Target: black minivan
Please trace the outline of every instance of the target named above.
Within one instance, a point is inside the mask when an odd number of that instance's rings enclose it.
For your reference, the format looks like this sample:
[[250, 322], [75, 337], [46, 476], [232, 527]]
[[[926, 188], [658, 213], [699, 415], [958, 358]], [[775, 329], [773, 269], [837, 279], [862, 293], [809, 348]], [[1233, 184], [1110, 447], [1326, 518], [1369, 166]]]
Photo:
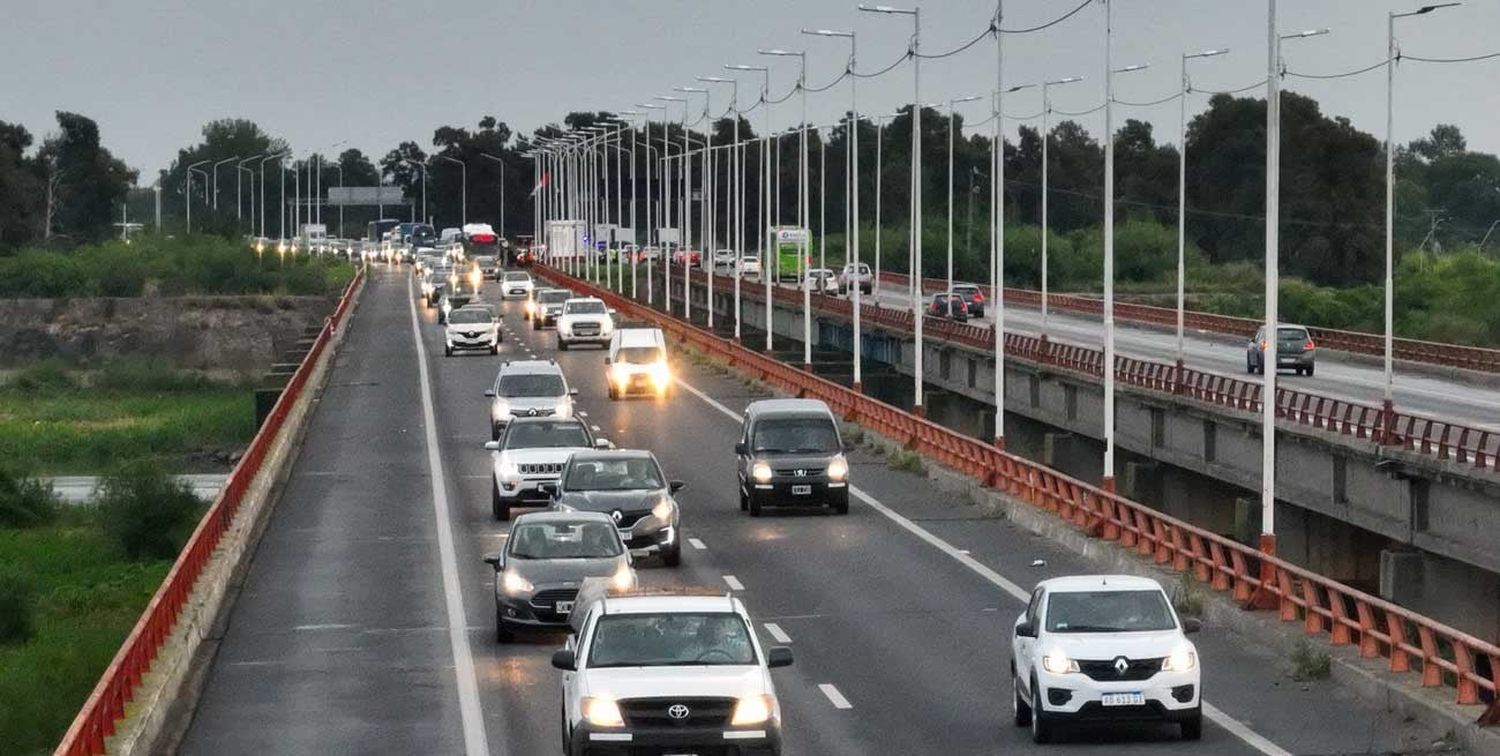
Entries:
[[829, 506], [838, 514], [847, 514], [849, 505], [849, 467], [836, 418], [824, 402], [808, 399], [775, 399], [753, 402], [744, 411], [741, 434], [735, 446], [741, 510], [757, 518], [765, 506]]

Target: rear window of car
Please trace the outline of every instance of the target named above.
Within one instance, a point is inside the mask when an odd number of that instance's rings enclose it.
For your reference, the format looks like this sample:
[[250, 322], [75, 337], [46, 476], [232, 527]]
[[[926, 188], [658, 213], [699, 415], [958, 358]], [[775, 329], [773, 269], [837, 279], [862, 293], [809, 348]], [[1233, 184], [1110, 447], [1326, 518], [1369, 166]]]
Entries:
[[542, 303], [551, 304], [565, 302], [571, 297], [571, 293], [566, 291], [552, 291], [543, 293], [538, 297]]
[[978, 292], [979, 288], [973, 285], [966, 286], [962, 285], [954, 287], [954, 293], [962, 295], [971, 295]]
[[1304, 328], [1294, 327], [1278, 327], [1278, 340], [1306, 340], [1309, 336], [1308, 331]]

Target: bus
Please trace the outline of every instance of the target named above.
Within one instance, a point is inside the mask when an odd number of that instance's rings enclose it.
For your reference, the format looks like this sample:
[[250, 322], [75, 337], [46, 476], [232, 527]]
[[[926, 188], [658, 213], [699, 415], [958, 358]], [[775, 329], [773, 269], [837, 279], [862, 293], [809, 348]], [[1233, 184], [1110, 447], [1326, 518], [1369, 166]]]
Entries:
[[801, 281], [804, 269], [803, 263], [807, 258], [810, 236], [808, 229], [797, 227], [775, 227], [770, 230], [770, 238], [775, 281]]

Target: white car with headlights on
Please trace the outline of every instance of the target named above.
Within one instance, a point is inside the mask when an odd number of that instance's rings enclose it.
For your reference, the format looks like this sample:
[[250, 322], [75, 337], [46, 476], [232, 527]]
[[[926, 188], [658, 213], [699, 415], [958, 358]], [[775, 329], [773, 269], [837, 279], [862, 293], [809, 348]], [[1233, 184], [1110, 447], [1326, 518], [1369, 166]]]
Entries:
[[781, 752], [781, 710], [770, 670], [793, 663], [789, 647], [761, 647], [743, 603], [728, 595], [641, 595], [607, 596], [575, 606], [571, 624], [578, 630], [554, 656], [551, 664], [562, 672], [562, 719], [563, 751], [571, 756], [649, 753], [675, 754], [700, 753], [779, 756]]
[[1199, 631], [1198, 619], [1180, 619], [1159, 582], [1146, 578], [1118, 575], [1059, 577], [1038, 583], [1026, 609], [1015, 622], [1012, 639], [1013, 712], [1016, 726], [1030, 726], [1034, 741], [1045, 743], [1070, 724], [1089, 722], [1162, 721], [1178, 723], [1184, 740], [1200, 740], [1202, 731], [1201, 670], [1197, 650], [1185, 635]]
[[510, 527], [504, 551], [484, 559], [495, 568], [496, 638], [501, 643], [512, 641], [515, 630], [525, 628], [565, 627], [584, 580], [603, 578], [615, 590], [630, 590], [637, 583], [630, 556], [608, 515], [588, 512], [536, 512], [518, 516]]
[[557, 349], [566, 351], [570, 346], [587, 343], [608, 346], [614, 330], [613, 313], [601, 299], [586, 297], [570, 299], [564, 303], [561, 315], [557, 318]]
[[449, 313], [445, 321], [445, 356], [452, 356], [455, 352], [467, 350], [487, 350], [493, 355], [498, 353], [502, 338], [499, 320], [487, 305], [471, 304], [459, 308]]
[[612, 399], [620, 399], [636, 393], [664, 397], [671, 393], [671, 374], [667, 358], [665, 336], [659, 328], [621, 328], [614, 333], [605, 362], [607, 369], [608, 396]]
[[501, 275], [500, 285], [503, 299], [528, 298], [535, 285], [529, 273], [518, 271], [507, 271]]
[[491, 438], [496, 441], [504, 427], [513, 419], [523, 417], [552, 417], [571, 418], [573, 411], [573, 398], [578, 392], [569, 387], [561, 370], [554, 360], [520, 360], [503, 362], [492, 387], [484, 392], [491, 401]]
[[492, 512], [496, 520], [508, 520], [512, 509], [519, 506], [548, 506], [552, 501], [551, 494], [570, 458], [575, 452], [610, 448], [609, 441], [594, 438], [588, 425], [576, 419], [527, 417], [514, 419], [506, 427], [499, 440], [487, 442], [484, 448], [492, 452]]

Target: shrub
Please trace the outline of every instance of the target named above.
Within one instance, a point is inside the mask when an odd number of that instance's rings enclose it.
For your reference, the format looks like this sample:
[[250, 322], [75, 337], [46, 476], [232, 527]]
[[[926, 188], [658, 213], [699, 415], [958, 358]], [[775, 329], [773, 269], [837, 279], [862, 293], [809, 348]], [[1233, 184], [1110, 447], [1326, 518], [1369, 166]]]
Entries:
[[1306, 639], [1300, 639], [1292, 651], [1292, 678], [1299, 681], [1319, 680], [1328, 678], [1331, 673], [1331, 657], [1326, 651], [1315, 648]]
[[33, 614], [34, 606], [34, 591], [30, 584], [19, 576], [8, 573], [0, 573], [0, 644], [19, 644], [29, 640], [34, 630]]
[[7, 389], [29, 395], [44, 395], [62, 392], [76, 387], [75, 381], [71, 373], [59, 362], [52, 359], [31, 364], [17, 372], [6, 385]]
[[924, 461], [919, 454], [908, 450], [896, 450], [889, 456], [888, 466], [895, 470], [925, 476], [927, 471]]
[[58, 503], [50, 484], [39, 479], [20, 476], [0, 467], [0, 527], [29, 528], [53, 522], [58, 513]]
[[105, 390], [128, 392], [174, 392], [200, 390], [213, 387], [213, 382], [200, 374], [175, 369], [161, 363], [138, 360], [125, 360], [107, 363], [95, 380], [94, 387]]
[[126, 557], [134, 560], [171, 559], [178, 553], [195, 526], [205, 505], [186, 483], [176, 480], [154, 465], [147, 463], [136, 463], [106, 477], [100, 483], [97, 500], [101, 524], [107, 536]]
[[1180, 615], [1191, 617], [1201, 617], [1203, 610], [1204, 599], [1202, 587], [1190, 572], [1181, 572], [1172, 599], [1175, 608]]

